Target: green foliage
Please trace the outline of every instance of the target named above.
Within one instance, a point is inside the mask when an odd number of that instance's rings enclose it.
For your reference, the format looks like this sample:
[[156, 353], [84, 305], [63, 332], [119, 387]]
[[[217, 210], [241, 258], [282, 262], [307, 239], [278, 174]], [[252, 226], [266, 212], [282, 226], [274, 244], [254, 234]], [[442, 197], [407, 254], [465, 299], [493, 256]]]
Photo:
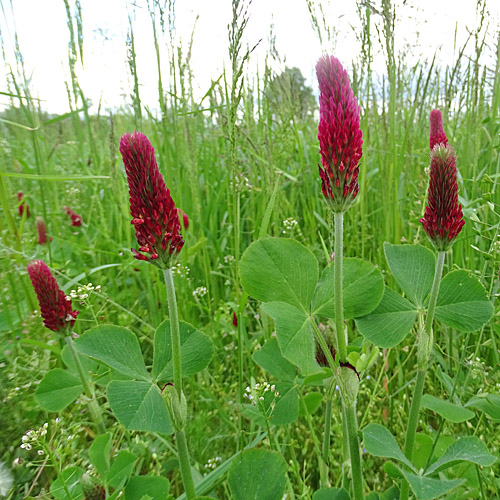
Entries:
[[350, 500], [349, 495], [345, 489], [333, 488], [322, 488], [313, 494], [313, 500]]
[[129, 429], [140, 431], [146, 431], [170, 434], [174, 432], [168, 411], [159, 389], [156, 385], [149, 382], [139, 381], [111, 381], [108, 386], [107, 391], [109, 402], [114, 414], [120, 423]]
[[286, 481], [286, 463], [278, 453], [262, 449], [244, 451], [233, 463], [229, 471], [228, 480], [229, 486], [234, 500], [281, 500], [285, 489]]
[[83, 391], [83, 387], [80, 379], [66, 370], [57, 368], [50, 371], [45, 375], [37, 389], [35, 395], [37, 401], [41, 407], [48, 411], [55, 412], [63, 410], [77, 399]]
[[[409, 301], [386, 287], [382, 301], [374, 311], [356, 321], [359, 330], [369, 340], [379, 347], [393, 347], [403, 341], [413, 325], [419, 311], [423, 309], [432, 286], [435, 258], [431, 251], [419, 245], [392, 245], [387, 243], [384, 245], [387, 261], [396, 281], [406, 294]], [[467, 271], [451, 271], [442, 279], [435, 314], [435, 319], [462, 332], [475, 331], [488, 322], [493, 313], [493, 307], [482, 284], [474, 277], [470, 276]]]
[[415, 468], [404, 455], [390, 431], [380, 424], [370, 424], [363, 429], [363, 434], [364, 446], [368, 452], [376, 456], [395, 459], [403, 463], [416, 472]]
[[[243, 254], [240, 267], [242, 284], [247, 294], [265, 303], [260, 308], [274, 319], [276, 326], [276, 333], [280, 351], [284, 357], [298, 367], [303, 375], [307, 376], [321, 371], [315, 359], [316, 351], [313, 328], [314, 315], [333, 317], [333, 266], [327, 266], [318, 281], [318, 261], [308, 249], [294, 240], [267, 238], [253, 243]], [[347, 318], [358, 317], [373, 311], [382, 298], [383, 288], [383, 280], [380, 272], [371, 264], [358, 259], [344, 259], [344, 308]]]
[[80, 480], [84, 472], [80, 467], [73, 466], [63, 470], [57, 479], [51, 484], [50, 489], [51, 494], [58, 500], [79, 500], [83, 498], [83, 488], [80, 482]]
[[474, 412], [463, 407], [428, 394], [422, 396], [421, 407], [431, 409], [449, 421], [459, 423], [470, 419], [474, 417]]
[[[180, 322], [181, 359], [182, 371], [182, 375], [186, 377], [199, 372], [208, 366], [213, 355], [213, 344], [209, 337], [187, 323]], [[159, 383], [173, 379], [172, 350], [170, 328], [170, 323], [167, 319], [156, 330], [154, 342], [154, 352], [152, 372], [152, 377]]]

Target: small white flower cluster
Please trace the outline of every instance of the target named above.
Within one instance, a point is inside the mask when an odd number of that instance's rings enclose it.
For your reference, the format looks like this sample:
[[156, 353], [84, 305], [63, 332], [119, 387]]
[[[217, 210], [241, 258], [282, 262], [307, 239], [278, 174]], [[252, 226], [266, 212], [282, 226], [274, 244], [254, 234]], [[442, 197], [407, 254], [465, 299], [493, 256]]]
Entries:
[[261, 384], [257, 383], [251, 387], [247, 386], [245, 390], [244, 397], [248, 399], [253, 405], [257, 405], [257, 401], [264, 401], [264, 394], [269, 391], [273, 393], [276, 399], [279, 395], [279, 391], [276, 391], [276, 388], [274, 384], [270, 385], [267, 381]]
[[94, 291], [99, 293], [101, 290], [101, 285], [93, 286], [92, 283], [88, 283], [87, 285], [81, 286], [76, 290], [71, 290], [70, 294], [66, 298], [68, 301], [73, 299], [86, 300], [89, 296], [89, 292]]
[[6, 155], [10, 155], [11, 154], [11, 150], [10, 145], [6, 139], [2, 138], [0, 138], [0, 145]]
[[205, 296], [208, 292], [207, 288], [203, 286], [199, 286], [201, 287], [197, 287], [192, 293], [193, 296], [196, 297], [201, 297]]
[[[47, 434], [48, 423], [44, 423], [42, 427], [36, 430], [29, 430], [23, 435], [21, 440], [22, 444], [19, 446], [23, 449], [25, 449], [28, 451], [32, 449], [32, 444], [38, 441], [39, 439]], [[38, 450], [38, 454], [41, 455], [43, 454], [43, 450]]]
[[299, 226], [298, 221], [291, 217], [289, 217], [283, 221], [283, 224], [284, 228], [282, 232], [283, 234], [292, 236], [296, 234], [297, 236], [302, 237], [302, 233]]
[[231, 264], [235, 262], [235, 257], [232, 255], [228, 255], [224, 256], [224, 261], [227, 265]]
[[66, 192], [70, 197], [74, 197], [80, 193], [80, 192], [79, 188], [75, 187], [69, 187], [66, 191]]
[[205, 464], [205, 468], [213, 470], [216, 469], [218, 463], [222, 462], [222, 458], [218, 456], [216, 456], [216, 457], [208, 459], [207, 463]]
[[249, 180], [245, 175], [241, 174], [237, 174], [233, 180], [232, 180], [229, 185], [231, 191], [232, 190], [236, 188], [238, 191], [243, 191], [244, 188], [248, 189], [252, 189], [253, 186], [251, 184]]
[[189, 275], [190, 271], [189, 267], [183, 265], [179, 263], [175, 264], [177, 265], [172, 266], [172, 271], [174, 275], [177, 275], [181, 277], [185, 277], [189, 282], [190, 278]]

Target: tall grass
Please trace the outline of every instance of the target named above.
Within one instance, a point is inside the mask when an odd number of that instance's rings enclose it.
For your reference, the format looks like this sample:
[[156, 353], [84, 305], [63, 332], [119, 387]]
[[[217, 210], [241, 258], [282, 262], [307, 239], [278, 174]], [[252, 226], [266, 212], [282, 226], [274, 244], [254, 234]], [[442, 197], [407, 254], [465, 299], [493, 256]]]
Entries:
[[[260, 432], [256, 423], [247, 421], [238, 409], [245, 386], [266, 376], [251, 360], [251, 353], [273, 334], [273, 323], [241, 292], [237, 265], [242, 251], [253, 241], [270, 213], [266, 234], [295, 237], [311, 247], [323, 264], [327, 263], [331, 223], [321, 193], [317, 171], [318, 155], [316, 106], [312, 92], [297, 73], [273, 71], [271, 57], [256, 77], [245, 70], [255, 42], [246, 49], [243, 36], [253, 7], [247, 2], [234, 2], [228, 42], [230, 64], [200, 99], [195, 99], [190, 43], [186, 47], [171, 36], [175, 27], [175, 2], [148, 1], [158, 73], [158, 114], [143, 106], [135, 39], [133, 5], [129, 13], [128, 62], [134, 89], [128, 102], [108, 116], [92, 113], [74, 68], [84, 57], [82, 4], [64, 0], [70, 37], [69, 52], [68, 115], [47, 115], [33, 95], [19, 45], [4, 97], [10, 103], [0, 116], [0, 280], [2, 284], [0, 322], [1, 400], [3, 461], [18, 455], [15, 440], [36, 422], [43, 423], [47, 417], [30, 398], [41, 375], [60, 360], [42, 348], [54, 349], [48, 331], [42, 329], [24, 266], [33, 258], [44, 258], [59, 274], [58, 278], [68, 290], [89, 282], [101, 284], [103, 291], [91, 297], [92, 307], [83, 308], [76, 325], [77, 333], [102, 322], [121, 324], [135, 331], [150, 355], [153, 330], [163, 319], [167, 299], [160, 274], [151, 266], [140, 265], [129, 253], [134, 241], [123, 169], [117, 158], [117, 140], [124, 132], [138, 129], [151, 136], [165, 180], [177, 205], [190, 216], [178, 272], [190, 277], [176, 281], [180, 318], [203, 327], [215, 342], [215, 356], [210, 368], [187, 383], [189, 393], [199, 395], [187, 432], [192, 457], [201, 473], [208, 472], [207, 459], [233, 455], [235, 439], [241, 449]], [[500, 254], [499, 234], [500, 194], [497, 188], [500, 175], [500, 30], [488, 25], [486, 1], [478, 3], [478, 24], [464, 47], [457, 47], [456, 59], [443, 68], [433, 58], [410, 66], [395, 41], [395, 5], [383, 0], [381, 12], [359, 2], [361, 53], [350, 65], [354, 91], [362, 108], [363, 151], [358, 202], [346, 215], [345, 254], [366, 258], [386, 270], [382, 242], [427, 242], [419, 223], [425, 201], [428, 162], [428, 114], [436, 106], [443, 110], [447, 134], [457, 153], [461, 196], [467, 223], [444, 269], [471, 268], [495, 300]], [[486, 387], [498, 393], [499, 375], [491, 371], [499, 362], [497, 318], [480, 332], [464, 335], [446, 328], [438, 332], [438, 362], [431, 370], [430, 389], [466, 398]], [[411, 350], [387, 350], [361, 385], [358, 416], [361, 427], [371, 420], [385, 420], [395, 435], [403, 436], [414, 365]], [[310, 498], [319, 480], [313, 455], [320, 455], [320, 429], [307, 414], [292, 428], [273, 428], [271, 442], [290, 462], [290, 476], [295, 498]], [[33, 214], [44, 216], [52, 244], [37, 247], [34, 220], [18, 218], [16, 192], [23, 191]], [[318, 3], [306, 0], [311, 19], [325, 49], [332, 50], [337, 41]], [[461, 431], [481, 435], [493, 451], [500, 443], [483, 417]], [[368, 486], [390, 483], [374, 458], [365, 456]], [[483, 63], [487, 30], [498, 30], [492, 63]], [[497, 480], [479, 475], [485, 499], [500, 494]], [[66, 204], [83, 216], [84, 227], [72, 228], [61, 208]], [[36, 470], [28, 469], [20, 479], [16, 498], [21, 498], [35, 478]], [[373, 71], [374, 51], [383, 49], [387, 72], [381, 76]], [[426, 414], [423, 421], [444, 434], [454, 432], [445, 422]], [[333, 443], [330, 470], [342, 470], [342, 452]], [[341, 418], [334, 411], [331, 434], [340, 436]], [[43, 470], [36, 489], [50, 482], [50, 473]], [[75, 450], [72, 459], [85, 462], [84, 448]], [[218, 487], [221, 498], [229, 498], [226, 485]], [[282, 223], [289, 218], [296, 220], [295, 230]], [[232, 327], [232, 311], [237, 313], [238, 328]], [[174, 476], [174, 487], [181, 491], [178, 475]], [[332, 475], [338, 486], [343, 477]]]

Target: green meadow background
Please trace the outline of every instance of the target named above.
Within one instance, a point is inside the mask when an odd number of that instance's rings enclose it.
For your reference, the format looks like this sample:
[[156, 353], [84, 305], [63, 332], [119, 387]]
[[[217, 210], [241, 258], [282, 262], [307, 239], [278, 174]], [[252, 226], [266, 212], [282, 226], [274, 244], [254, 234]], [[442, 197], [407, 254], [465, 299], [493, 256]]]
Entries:
[[[159, 65], [158, 106], [154, 112], [141, 104], [141, 77], [136, 68], [141, 55], [135, 52], [133, 22], [127, 43], [133, 90], [120, 108], [110, 111], [88, 107], [84, 88], [80, 86], [75, 69], [85, 47], [81, 15], [66, 3], [70, 36], [67, 91], [70, 112], [63, 115], [48, 114], [35, 97], [19, 51], [6, 87], [0, 89], [6, 107], [0, 114], [0, 422], [0, 459], [9, 466], [19, 456], [30, 466], [14, 468], [16, 488], [11, 499], [45, 494], [54, 475], [48, 467], [34, 480], [42, 460], [19, 448], [23, 433], [53, 418], [38, 407], [32, 395], [44, 374], [60, 362], [50, 349], [58, 343], [54, 333], [44, 328], [25, 266], [33, 259], [42, 259], [50, 266], [66, 293], [90, 282], [102, 287], [83, 304], [73, 301], [80, 314], [74, 328], [77, 333], [102, 323], [122, 324], [137, 334], [146, 357], [151, 356], [153, 332], [168, 314], [162, 274], [152, 266], [134, 259], [129, 249], [137, 246], [129, 212], [128, 190], [118, 147], [121, 134], [138, 129], [147, 135], [154, 146], [160, 169], [175, 202], [190, 218], [175, 274], [180, 318], [206, 331], [216, 346], [211, 366], [185, 384], [191, 415], [186, 432], [195, 467], [203, 474], [235, 453], [238, 418], [238, 357], [243, 357], [243, 384], [266, 381], [266, 375], [250, 357], [274, 329], [271, 320], [259, 313], [259, 304], [249, 299], [242, 315], [244, 348], [239, 353], [232, 315], [243, 299], [237, 269], [242, 252], [264, 229], [266, 235], [296, 238], [314, 252], [324, 266], [333, 248], [332, 220], [322, 196], [317, 166], [319, 160], [317, 88], [309, 86], [297, 67], [277, 72], [266, 65], [256, 75], [246, 70], [253, 51], [242, 42], [251, 7], [235, 3], [227, 37], [230, 64], [202, 98], [195, 97], [189, 47], [169, 47], [170, 60], [166, 66], [171, 17], [154, 2], [150, 6]], [[457, 57], [444, 67], [431, 59], [408, 66], [403, 48], [395, 45], [394, 5], [385, 0], [377, 14], [362, 2], [358, 5], [361, 50], [354, 61], [344, 61], [361, 108], [363, 146], [357, 203], [345, 214], [345, 255], [365, 258], [387, 272], [382, 242], [429, 244], [419, 222], [425, 208], [429, 161], [429, 114], [432, 108], [442, 109], [445, 131], [458, 157], [460, 199], [466, 223], [446, 261], [445, 271], [464, 267], [480, 279], [494, 302], [498, 288], [500, 201], [500, 39], [498, 27], [487, 26], [486, 3], [478, 2], [478, 23], [464, 48], [457, 47]], [[500, 391], [498, 307], [494, 319], [480, 331], [465, 335], [444, 327], [436, 332], [437, 347], [425, 392], [444, 397], [452, 392], [463, 402], [480, 393]], [[358, 406], [360, 428], [370, 422], [384, 423], [402, 440], [415, 370], [412, 334], [398, 347], [383, 351], [362, 382]], [[302, 416], [294, 425], [276, 429], [298, 498], [308, 498], [318, 479], [317, 460], [309, 421]], [[493, 419], [484, 413], [465, 424], [444, 423], [431, 412], [421, 412], [421, 432], [431, 437], [442, 424], [440, 447], [446, 446], [447, 435], [478, 435], [496, 455], [500, 444]], [[91, 432], [81, 421], [81, 407], [77, 404], [62, 412], [61, 419], [72, 439], [60, 450], [62, 465], [86, 464]], [[172, 452], [154, 436], [120, 432], [123, 443], [146, 450], [144, 466], [163, 471], [182, 492], [179, 475], [171, 471]], [[448, 498], [496, 498], [500, 490], [498, 463], [481, 475], [471, 466], [466, 471], [468, 493]], [[371, 488], [391, 485], [380, 460], [363, 453], [366, 481]], [[311, 20], [326, 49], [334, 53], [334, 39], [323, 23], [319, 6], [310, 0]], [[341, 413], [333, 411], [332, 471], [341, 469]], [[37, 244], [35, 216], [44, 217], [52, 243], [42, 246]], [[244, 418], [244, 444], [250, 443], [260, 430], [257, 424]], [[374, 50], [383, 52], [387, 70], [381, 75], [372, 70]], [[62, 207], [67, 205], [84, 218], [82, 227], [72, 227]], [[19, 217], [17, 191], [23, 191], [32, 217]], [[487, 30], [495, 32], [496, 45], [483, 43]], [[230, 496], [223, 481], [215, 488], [222, 499]], [[319, 437], [322, 429], [322, 408], [314, 416]], [[269, 61], [278, 57], [269, 46]], [[359, 337], [351, 324], [351, 338]], [[423, 436], [419, 446], [430, 446]]]

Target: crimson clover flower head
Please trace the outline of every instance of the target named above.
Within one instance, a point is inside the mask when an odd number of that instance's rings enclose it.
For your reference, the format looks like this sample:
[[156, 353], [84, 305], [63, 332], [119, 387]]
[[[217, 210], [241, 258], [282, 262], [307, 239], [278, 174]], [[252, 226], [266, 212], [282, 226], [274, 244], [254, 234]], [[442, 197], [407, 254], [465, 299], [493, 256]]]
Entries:
[[[44, 245], [48, 241], [45, 222], [43, 218], [37, 215], [36, 220], [36, 224], [38, 235], [38, 244], [40, 245]], [[52, 241], [52, 237], [50, 237], [50, 241]]]
[[139, 251], [132, 249], [135, 259], [148, 261], [162, 268], [170, 267], [173, 259], [185, 244], [180, 232], [180, 225], [178, 212], [158, 168], [153, 147], [145, 135], [137, 131], [132, 134], [126, 133], [120, 140], [120, 151], [122, 155], [129, 185], [130, 209], [139, 247]]
[[28, 273], [32, 283], [40, 305], [41, 311], [45, 326], [53, 331], [64, 330], [69, 327], [72, 327], [79, 312], [72, 309], [72, 304], [71, 299], [66, 299], [66, 295], [59, 287], [55, 279], [51, 273], [47, 265], [41, 260], [36, 260], [31, 262], [27, 267]]
[[82, 217], [79, 215], [73, 210], [70, 207], [64, 206], [63, 209], [65, 212], [71, 219], [72, 226], [76, 227], [80, 227], [82, 224]]
[[318, 167], [322, 185], [322, 192], [334, 212], [339, 213], [347, 210], [357, 195], [359, 190], [358, 180], [359, 162], [362, 155], [362, 132], [360, 128], [360, 108], [351, 88], [347, 73], [336, 58], [326, 54], [317, 62], [316, 71], [319, 87], [320, 120], [318, 130], [318, 137], [320, 145], [321, 163]]
[[449, 143], [444, 130], [441, 112], [439, 109], [433, 109], [430, 114], [430, 137], [429, 141], [431, 152], [436, 144], [442, 144], [446, 146]]
[[31, 215], [29, 206], [26, 201], [25, 201], [23, 192], [19, 191], [17, 194], [17, 199], [19, 204], [18, 207], [19, 216], [22, 217], [24, 213], [25, 209], [26, 211], [26, 218], [29, 218]]
[[428, 203], [425, 209], [424, 216], [420, 221], [433, 244], [438, 251], [445, 251], [452, 246], [465, 223], [463, 219], [462, 207], [458, 201], [457, 169], [455, 153], [450, 146], [440, 143], [435, 145], [431, 152], [430, 179], [428, 193]]

